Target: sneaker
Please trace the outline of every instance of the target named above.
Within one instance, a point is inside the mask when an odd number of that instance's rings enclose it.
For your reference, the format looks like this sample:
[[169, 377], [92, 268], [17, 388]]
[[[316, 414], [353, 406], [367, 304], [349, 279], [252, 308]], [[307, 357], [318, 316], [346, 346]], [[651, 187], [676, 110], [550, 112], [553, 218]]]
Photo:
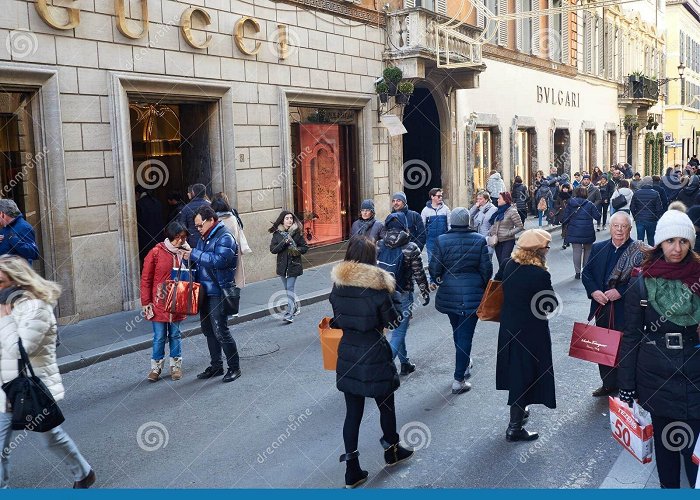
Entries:
[[470, 358], [469, 364], [464, 376], [465, 381], [471, 377], [471, 370], [473, 367], [473, 360], [474, 359]]
[[295, 309], [293, 315], [293, 316], [297, 316], [300, 314], [301, 310], [300, 304], [298, 303], [295, 304]]
[[241, 370], [239, 369], [234, 370], [229, 368], [224, 376], [222, 380], [223, 383], [226, 383], [234, 381], [241, 376]]
[[293, 317], [289, 317], [285, 316], [284, 318], [283, 316], [283, 321], [288, 324], [290, 324], [294, 322], [294, 321]]
[[410, 374], [414, 372], [416, 368], [416, 365], [412, 363], [408, 362], [409, 363], [401, 363], [401, 368], [400, 375], [405, 376]]
[[461, 381], [454, 380], [452, 384], [452, 394], [462, 394], [469, 391], [471, 388], [471, 384], [463, 380]]
[[197, 375], [197, 379], [208, 379], [217, 376], [223, 375], [224, 373], [223, 367], [216, 368], [209, 366], [201, 373]]
[[95, 483], [96, 477], [95, 471], [91, 469], [86, 477], [78, 481], [75, 481], [73, 485], [73, 489], [87, 489]]

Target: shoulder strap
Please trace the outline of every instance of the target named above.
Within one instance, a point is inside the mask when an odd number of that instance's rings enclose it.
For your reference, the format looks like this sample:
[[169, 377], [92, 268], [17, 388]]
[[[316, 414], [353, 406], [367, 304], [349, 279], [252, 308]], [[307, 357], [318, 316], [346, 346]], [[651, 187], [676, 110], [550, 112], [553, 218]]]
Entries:
[[646, 313], [648, 305], [648, 293], [644, 281], [643, 275], [638, 276], [638, 286], [640, 297], [640, 305], [642, 312], [642, 325], [646, 324]]

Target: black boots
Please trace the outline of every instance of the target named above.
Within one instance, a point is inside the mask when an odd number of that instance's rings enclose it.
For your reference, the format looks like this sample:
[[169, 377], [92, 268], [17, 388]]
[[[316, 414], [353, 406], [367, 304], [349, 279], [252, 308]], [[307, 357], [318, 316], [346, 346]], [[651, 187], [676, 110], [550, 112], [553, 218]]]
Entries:
[[384, 455], [385, 462], [387, 466], [394, 466], [408, 459], [413, 455], [414, 451], [404, 448], [398, 443], [392, 445], [382, 438], [379, 440], [385, 450]]
[[406, 376], [414, 372], [416, 368], [416, 365], [410, 362], [406, 362], [408, 363], [401, 363], [401, 368], [400, 375], [402, 376]]
[[510, 408], [510, 421], [506, 433], [506, 440], [511, 442], [520, 441], [532, 441], [538, 439], [539, 435], [535, 432], [530, 432], [524, 429], [523, 425], [527, 415], [529, 419], [529, 412], [516, 405], [512, 405]]
[[361, 469], [359, 463], [359, 451], [355, 450], [354, 452], [344, 454], [340, 456], [339, 461], [342, 462], [346, 462], [345, 484], [345, 488], [350, 489], [355, 488], [366, 482], [368, 476], [368, 472]]

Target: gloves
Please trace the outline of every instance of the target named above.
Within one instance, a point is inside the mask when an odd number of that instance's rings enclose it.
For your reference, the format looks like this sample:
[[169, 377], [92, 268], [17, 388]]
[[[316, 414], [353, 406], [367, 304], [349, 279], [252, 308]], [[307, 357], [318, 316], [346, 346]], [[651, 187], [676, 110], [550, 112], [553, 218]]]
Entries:
[[422, 305], [425, 306], [427, 306], [430, 302], [430, 295], [428, 294], [426, 294], [422, 296], [424, 301], [423, 301]]
[[637, 394], [635, 390], [628, 390], [620, 389], [619, 392], [619, 396], [618, 396], [621, 401], [626, 403], [630, 407], [632, 407], [635, 399], [637, 399]]

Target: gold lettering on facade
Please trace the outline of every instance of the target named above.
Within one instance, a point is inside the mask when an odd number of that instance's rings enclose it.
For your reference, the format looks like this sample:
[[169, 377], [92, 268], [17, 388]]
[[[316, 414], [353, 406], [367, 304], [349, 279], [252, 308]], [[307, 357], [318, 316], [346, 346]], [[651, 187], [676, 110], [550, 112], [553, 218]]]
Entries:
[[[246, 55], [254, 55], [258, 53], [261, 47], [261, 41], [256, 41], [254, 49], [250, 50], [245, 47], [244, 42], [244, 32], [246, 23], [250, 24], [256, 34], [260, 32], [260, 25], [257, 20], [246, 15], [237, 21], [234, 28], [234, 41], [239, 50]], [[285, 44], [286, 42], [286, 31], [285, 33]]]
[[212, 40], [212, 35], [206, 35], [206, 39], [202, 44], [195, 41], [192, 35], [192, 18], [196, 13], [204, 20], [205, 28], [211, 24], [211, 18], [207, 11], [203, 9], [195, 7], [191, 7], [184, 11], [181, 17], [181, 31], [184, 38], [189, 45], [195, 48], [202, 49], [207, 48], [210, 44]]
[[148, 18], [148, 0], [141, 0], [141, 8], [142, 28], [140, 33], [136, 34], [130, 31], [126, 23], [124, 0], [115, 0], [115, 9], [117, 17], [117, 28], [121, 34], [130, 39], [138, 39], [147, 35], [149, 23]]
[[[67, 24], [61, 24], [55, 20], [49, 11], [47, 0], [37, 0], [35, 6], [37, 12], [44, 22], [55, 29], [64, 30], [72, 29], [78, 26], [80, 22], [80, 12], [79, 8], [70, 7], [66, 7], [68, 10], [68, 20]], [[78, 1], [72, 2], [77, 5]]]

